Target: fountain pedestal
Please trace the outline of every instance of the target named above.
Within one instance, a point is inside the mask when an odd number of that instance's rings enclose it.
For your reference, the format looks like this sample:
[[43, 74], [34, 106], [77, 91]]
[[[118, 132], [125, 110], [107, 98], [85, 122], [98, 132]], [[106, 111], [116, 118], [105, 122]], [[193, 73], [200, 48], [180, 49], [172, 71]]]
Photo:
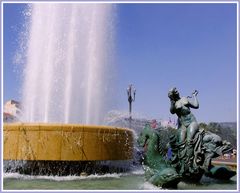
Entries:
[[24, 161], [41, 161], [50, 163], [51, 162], [59, 162], [63, 163], [71, 161], [76, 162], [80, 161], [84, 163], [118, 160], [131, 160], [133, 156], [133, 135], [131, 129], [105, 126], [96, 126], [72, 124], [40, 124], [18, 123], [16, 124], [4, 124], [4, 135], [3, 133], [4, 143], [3, 158], [6, 163], [7, 160]]

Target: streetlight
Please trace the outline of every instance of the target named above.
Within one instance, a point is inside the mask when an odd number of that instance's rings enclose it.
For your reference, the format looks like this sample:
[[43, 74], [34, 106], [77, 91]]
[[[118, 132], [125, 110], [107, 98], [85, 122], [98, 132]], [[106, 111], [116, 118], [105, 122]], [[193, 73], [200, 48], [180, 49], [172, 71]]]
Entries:
[[131, 121], [132, 117], [131, 113], [132, 111], [132, 102], [136, 101], [135, 100], [136, 90], [131, 83], [127, 89], [127, 91], [129, 106], [129, 118]]

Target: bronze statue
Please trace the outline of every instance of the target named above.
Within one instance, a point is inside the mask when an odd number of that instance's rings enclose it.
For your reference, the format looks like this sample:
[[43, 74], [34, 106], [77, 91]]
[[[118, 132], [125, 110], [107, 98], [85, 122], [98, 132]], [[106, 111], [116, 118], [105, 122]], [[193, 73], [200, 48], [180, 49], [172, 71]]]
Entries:
[[[212, 158], [215, 158], [223, 154], [232, 150], [231, 144], [225, 141], [222, 141], [221, 137], [205, 130], [199, 127], [195, 117], [191, 112], [190, 108], [199, 108], [199, 103], [197, 99], [198, 90], [192, 93], [192, 97], [180, 97], [179, 93], [176, 88], [172, 88], [168, 93], [168, 97], [170, 98], [170, 113], [178, 115], [178, 127], [177, 132], [160, 127], [153, 129], [147, 124], [140, 134], [138, 140], [138, 144], [144, 148], [144, 157], [143, 161], [146, 178], [152, 183], [159, 186], [167, 187], [171, 186], [175, 188], [179, 181], [197, 182], [202, 178], [203, 174], [213, 178], [224, 179], [224, 180], [229, 179], [237, 173], [224, 166], [213, 166], [211, 163]], [[169, 158], [165, 156], [168, 148], [171, 148], [171, 157]]]
[[219, 156], [226, 152], [229, 152], [232, 148], [230, 143], [223, 143], [222, 139], [218, 136], [212, 133], [200, 128], [195, 117], [191, 112], [190, 108], [199, 108], [199, 103], [197, 97], [198, 91], [196, 90], [192, 93], [192, 97], [180, 97], [179, 93], [176, 88], [173, 88], [168, 91], [168, 96], [170, 100], [170, 113], [178, 115], [178, 135], [171, 136], [170, 142], [169, 143], [172, 149], [173, 156], [170, 161], [172, 166], [176, 168], [177, 172], [182, 175], [184, 179], [196, 181], [200, 180], [204, 173], [211, 173], [211, 169], [213, 169], [211, 163], [211, 159]]
[[[184, 145], [186, 151], [187, 157], [192, 157], [193, 153], [193, 139], [195, 135], [199, 130], [198, 124], [196, 119], [194, 115], [191, 112], [190, 108], [195, 108], [195, 109], [199, 108], [199, 103], [197, 99], [197, 96], [198, 92], [196, 89], [192, 94], [192, 100], [190, 100], [190, 97], [181, 97], [178, 91], [175, 87], [171, 89], [170, 89], [168, 93], [168, 96], [170, 100], [171, 105], [170, 106], [170, 111], [172, 114], [176, 114], [178, 117], [178, 135], [177, 140], [178, 144]], [[185, 164], [182, 163], [182, 167], [179, 173], [183, 173], [185, 169], [184, 168]], [[194, 169], [192, 167], [191, 169], [192, 163], [187, 163], [190, 165], [189, 170], [190, 170]], [[194, 160], [190, 159], [189, 158], [188, 162], [192, 162]], [[184, 160], [181, 160], [181, 162], [184, 162]]]
[[197, 99], [197, 96], [198, 92], [196, 89], [192, 94], [192, 96], [193, 100], [189, 100], [190, 97], [180, 97], [179, 93], [176, 88], [173, 88], [169, 91], [168, 96], [170, 99], [171, 104], [170, 108], [170, 112], [177, 115], [178, 117], [178, 123], [179, 135], [178, 139], [180, 143], [185, 141], [186, 139], [188, 143], [192, 143], [191, 142], [197, 132], [199, 131], [198, 124], [194, 115], [191, 113], [190, 108], [195, 108], [195, 109], [199, 108], [199, 103]]

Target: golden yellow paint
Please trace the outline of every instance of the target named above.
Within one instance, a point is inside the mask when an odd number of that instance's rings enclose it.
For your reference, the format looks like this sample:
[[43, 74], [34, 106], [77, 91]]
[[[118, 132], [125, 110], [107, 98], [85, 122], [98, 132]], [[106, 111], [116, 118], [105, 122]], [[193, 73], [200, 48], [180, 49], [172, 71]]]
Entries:
[[41, 160], [72, 161], [115, 160], [125, 160], [132, 159], [133, 153], [133, 134], [131, 130], [126, 128], [121, 128], [106, 126], [96, 126], [72, 124], [41, 124], [19, 123], [15, 123], [11, 124], [4, 124], [3, 132], [4, 145], [3, 160]]

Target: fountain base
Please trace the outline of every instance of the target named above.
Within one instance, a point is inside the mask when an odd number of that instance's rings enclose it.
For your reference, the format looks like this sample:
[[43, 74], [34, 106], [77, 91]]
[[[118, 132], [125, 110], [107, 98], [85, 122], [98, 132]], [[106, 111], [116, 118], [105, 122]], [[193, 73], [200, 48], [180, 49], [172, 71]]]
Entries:
[[108, 173], [119, 173], [128, 172], [132, 167], [132, 161], [128, 160], [100, 161], [32, 161], [12, 160], [4, 160], [4, 173], [17, 173], [31, 175], [40, 175], [65, 176], [70, 175], [83, 176], [93, 174], [100, 174], [100, 175]]
[[[32, 170], [38, 171], [42, 168], [57, 168], [56, 170], [64, 166], [65, 170], [70, 170], [67, 172], [71, 174], [71, 170], [78, 168], [77, 172], [86, 172], [83, 168], [90, 168], [93, 172], [96, 168], [106, 170], [108, 164], [111, 169], [109, 162], [112, 162], [114, 166], [116, 161], [120, 161], [127, 162], [133, 159], [133, 134], [130, 129], [105, 126], [95, 126], [72, 124], [44, 124], [16, 123], [12, 124], [4, 124], [4, 134], [3, 132], [4, 144], [3, 157], [5, 165], [5, 171], [9, 171], [10, 165], [19, 165], [18, 170], [24, 170], [29, 171], [26, 168], [36, 168]], [[21, 165], [25, 165], [27, 167], [20, 167]], [[25, 164], [19, 164], [24, 162]], [[20, 168], [24, 168], [26, 169], [19, 169]]]

